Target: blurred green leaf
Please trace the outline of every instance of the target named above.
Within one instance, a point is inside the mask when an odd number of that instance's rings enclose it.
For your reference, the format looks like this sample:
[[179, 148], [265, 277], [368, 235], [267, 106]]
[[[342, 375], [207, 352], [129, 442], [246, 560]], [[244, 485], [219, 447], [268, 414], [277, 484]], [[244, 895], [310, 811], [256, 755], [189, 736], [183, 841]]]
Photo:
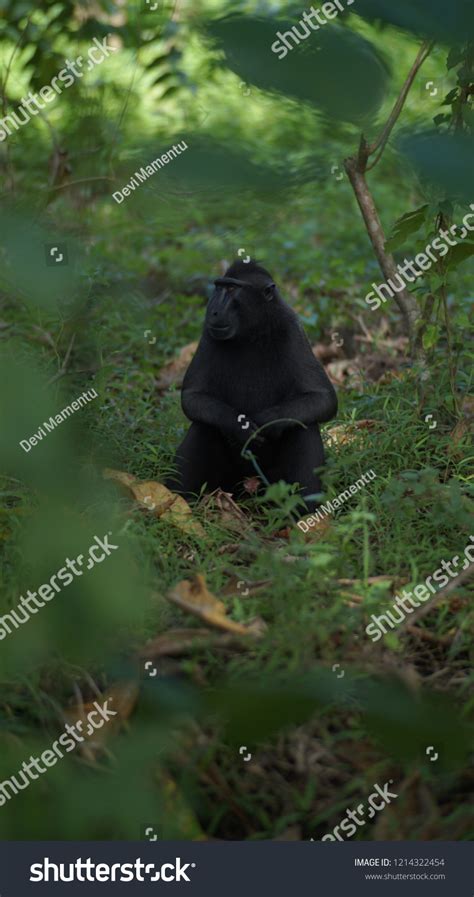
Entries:
[[[184, 203], [190, 194], [200, 193], [203, 203], [214, 203], [223, 192], [235, 197], [238, 202], [241, 191], [255, 191], [262, 194], [272, 195], [287, 188], [288, 184], [278, 168], [252, 161], [245, 149], [238, 146], [228, 146], [208, 136], [197, 133], [186, 133], [186, 148], [173, 161], [171, 166], [161, 168], [144, 182], [138, 191], [128, 199], [128, 203], [137, 202], [140, 208], [145, 201], [156, 203], [156, 197], [172, 196], [175, 206], [179, 207], [181, 195]], [[118, 179], [115, 189], [119, 189], [129, 181], [136, 170], [150, 163], [170, 148], [171, 139], [167, 145], [148, 144], [140, 147], [139, 159], [136, 154], [133, 160], [121, 165], [120, 183]], [[179, 143], [179, 139], [175, 137], [175, 144]]]
[[364, 718], [368, 731], [381, 743], [388, 754], [399, 761], [419, 759], [425, 752], [427, 746], [433, 744], [439, 748], [446, 766], [456, 767], [464, 761], [469, 749], [470, 728], [460, 718], [450, 699], [427, 692], [421, 695], [413, 693], [397, 681], [381, 680], [350, 681], [348, 676], [340, 681], [327, 669], [322, 668], [308, 674], [304, 680], [298, 677], [274, 684], [254, 683], [233, 684], [216, 691], [209, 703], [226, 721], [227, 734], [231, 742], [253, 744], [269, 737], [286, 726], [300, 724], [315, 714], [320, 714], [332, 706], [343, 705], [351, 695], [362, 705]]
[[311, 33], [280, 60], [271, 47], [279, 40], [277, 32], [286, 33], [295, 23], [289, 20], [248, 16], [230, 16], [207, 24], [205, 30], [225, 52], [225, 64], [245, 81], [265, 90], [278, 92], [294, 99], [310, 103], [331, 118], [352, 122], [358, 122], [375, 113], [384, 98], [389, 79], [388, 68], [378, 51], [367, 41], [359, 35], [335, 24]]
[[416, 170], [421, 180], [435, 184], [448, 198], [455, 198], [467, 202], [474, 200], [474, 136], [466, 134], [442, 134], [430, 131], [406, 134], [400, 140], [400, 149]]
[[465, 241], [451, 248], [445, 260], [447, 266], [451, 269], [455, 269], [464, 261], [474, 255], [474, 242]]
[[440, 332], [440, 328], [436, 325], [432, 324], [428, 324], [424, 332], [423, 337], [423, 346], [427, 351], [437, 344], [439, 338]]
[[396, 4], [389, 0], [357, 0], [353, 8], [353, 12], [371, 21], [380, 20], [416, 34], [422, 37], [438, 41], [445, 44], [465, 43], [468, 36], [474, 34], [474, 7], [471, 0], [405, 0], [399, 0]]
[[426, 219], [429, 207], [427, 203], [421, 207], [400, 217], [395, 223], [390, 234], [385, 246], [386, 251], [392, 252], [404, 243], [407, 236], [418, 231]]
[[[82, 254], [79, 242], [70, 234], [56, 232], [32, 219], [31, 212], [23, 208], [5, 205], [0, 214], [0, 242], [2, 263], [0, 277], [8, 291], [34, 307], [55, 308], [58, 302], [66, 296], [71, 301], [81, 288], [78, 273]], [[67, 257], [58, 265], [51, 253], [51, 248], [58, 244], [66, 246]], [[55, 256], [59, 258], [59, 251]]]

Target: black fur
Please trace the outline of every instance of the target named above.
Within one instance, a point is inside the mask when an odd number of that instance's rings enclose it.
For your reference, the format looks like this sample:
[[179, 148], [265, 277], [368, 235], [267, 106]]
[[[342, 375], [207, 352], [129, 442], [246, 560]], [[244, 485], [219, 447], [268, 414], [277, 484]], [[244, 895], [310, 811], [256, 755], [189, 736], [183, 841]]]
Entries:
[[[196, 353], [185, 375], [182, 393], [183, 412], [193, 422], [176, 454], [176, 475], [166, 485], [189, 498], [199, 492], [205, 483], [208, 491], [219, 488], [234, 493], [240, 489], [244, 477], [256, 475], [253, 464], [241, 457], [241, 450], [251, 434], [264, 424], [269, 424], [249, 445], [262, 471], [271, 483], [281, 480], [299, 484], [302, 496], [321, 492], [321, 481], [313, 471], [324, 464], [324, 453], [318, 424], [334, 417], [337, 410], [337, 396], [321, 364], [315, 357], [296, 315], [280, 296], [268, 272], [253, 261], [246, 263], [239, 260], [231, 265], [225, 276], [252, 284], [248, 287], [218, 281], [208, 305], [202, 336]], [[294, 420], [280, 422], [281, 417]]]

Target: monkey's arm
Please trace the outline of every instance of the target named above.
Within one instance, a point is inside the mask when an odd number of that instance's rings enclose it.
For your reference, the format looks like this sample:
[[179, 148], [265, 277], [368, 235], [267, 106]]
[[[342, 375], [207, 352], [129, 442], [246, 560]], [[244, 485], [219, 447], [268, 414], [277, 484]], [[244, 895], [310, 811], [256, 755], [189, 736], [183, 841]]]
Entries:
[[234, 441], [243, 446], [249, 437], [256, 429], [255, 423], [247, 418], [243, 419], [241, 415], [243, 409], [237, 410], [225, 400], [227, 396], [220, 398], [219, 393], [219, 378], [215, 376], [219, 366], [219, 360], [212, 355], [212, 347], [202, 337], [196, 353], [189, 366], [184, 377], [181, 398], [181, 404], [184, 413], [191, 421], [206, 424], [215, 428], [230, 440]]
[[[312, 356], [305, 365], [302, 373], [300, 390], [277, 405], [265, 409], [254, 416], [258, 426], [282, 419], [288, 418], [306, 425], [328, 421], [336, 415], [338, 406], [336, 393], [321, 364]], [[278, 438], [284, 430], [298, 425], [290, 420], [265, 429], [262, 433], [270, 438]]]
[[[337, 411], [337, 399], [335, 393], [322, 391], [297, 396], [271, 408], [266, 409], [254, 416], [258, 427], [273, 421], [279, 421], [272, 427], [266, 428], [262, 434], [271, 438], [278, 438], [284, 430], [296, 426], [295, 421], [308, 425], [317, 422], [324, 422], [333, 418]], [[285, 421], [281, 419], [291, 419]]]
[[[256, 429], [255, 424], [247, 418], [243, 419], [236, 410], [226, 403], [208, 394], [192, 388], [183, 389], [181, 401], [183, 410], [186, 416], [192, 421], [203, 423], [214, 427], [230, 439], [237, 441], [240, 445], [244, 445], [248, 438]], [[241, 417], [241, 422], [237, 419]]]

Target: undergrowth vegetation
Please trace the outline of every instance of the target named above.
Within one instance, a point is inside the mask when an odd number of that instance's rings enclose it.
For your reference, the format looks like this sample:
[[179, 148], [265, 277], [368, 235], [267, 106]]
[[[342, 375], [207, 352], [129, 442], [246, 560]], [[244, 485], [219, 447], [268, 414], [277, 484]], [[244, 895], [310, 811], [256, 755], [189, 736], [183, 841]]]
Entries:
[[[112, 185], [97, 183], [59, 192], [44, 205], [46, 137], [35, 154], [31, 136], [2, 163], [8, 176], [18, 169], [16, 188], [8, 191], [3, 231], [8, 234], [1, 294], [1, 413], [6, 436], [0, 529], [3, 616], [94, 538], [110, 532], [119, 549], [100, 566], [75, 581], [23, 626], [0, 638], [0, 782], [14, 774], [24, 759], [47, 748], [67, 720], [80, 719], [99, 694], [113, 697], [121, 725], [81, 747], [0, 810], [0, 834], [12, 839], [139, 839], [149, 823], [165, 838], [318, 840], [378, 784], [392, 779], [398, 798], [354, 835], [363, 840], [472, 839], [472, 789], [473, 613], [467, 575], [375, 643], [365, 632], [372, 614], [384, 614], [404, 587], [409, 590], [472, 543], [472, 348], [469, 342], [473, 262], [468, 256], [443, 279], [444, 300], [424, 342], [425, 358], [413, 356], [394, 302], [374, 315], [363, 300], [373, 281], [382, 281], [349, 184], [330, 171], [354, 143], [354, 130], [321, 122], [288, 102], [288, 118], [266, 98], [262, 115], [270, 133], [269, 157], [283, 144], [289, 173], [274, 196], [249, 198], [160, 191], [159, 174], [120, 207], [111, 200]], [[243, 501], [221, 494], [199, 496], [185, 527], [169, 514], [155, 513], [145, 489], [139, 499], [118, 488], [117, 475], [163, 484], [188, 423], [181, 410], [179, 353], [199, 338], [211, 281], [243, 248], [270, 269], [285, 298], [296, 311], [339, 393], [339, 418], [322, 428], [327, 457], [322, 503], [335, 499], [371, 469], [377, 476], [305, 535], [296, 523], [308, 515], [287, 483], [248, 491]], [[143, 140], [152, 141], [156, 120], [134, 92], [123, 126], [113, 117], [120, 105], [122, 75], [114, 71], [110, 84], [97, 89], [94, 111], [103, 177], [113, 170], [120, 186], [149, 153], [130, 136], [143, 126]], [[374, 178], [374, 192], [388, 232], [405, 211], [434, 199], [390, 147]], [[97, 161], [85, 163], [92, 128], [84, 110], [64, 97], [63, 137], [78, 154], [75, 178], [95, 178]], [[247, 123], [242, 92], [221, 72], [237, 131], [246, 134], [254, 154], [264, 156], [253, 93]], [[18, 444], [90, 386], [100, 396], [26, 453]], [[70, 248], [70, 267], [25, 279], [24, 246], [39, 254], [56, 239]], [[293, 169], [312, 160], [303, 150], [318, 138], [315, 181], [294, 186]], [[181, 105], [174, 94], [164, 101], [173, 133], [201, 116], [193, 103], [183, 126]], [[416, 39], [388, 30], [385, 51], [410, 61]], [[406, 233], [400, 252], [412, 258], [433, 231], [433, 218], [423, 222], [422, 233]], [[218, 84], [204, 89], [211, 121], [219, 133]], [[409, 122], [425, 114], [426, 92], [418, 91], [409, 104]], [[445, 76], [443, 55], [435, 51], [427, 72], [435, 78]], [[209, 595], [211, 621], [191, 606]], [[206, 56], [195, 50], [195, 78], [202, 77]], [[429, 762], [430, 745], [440, 759]]]

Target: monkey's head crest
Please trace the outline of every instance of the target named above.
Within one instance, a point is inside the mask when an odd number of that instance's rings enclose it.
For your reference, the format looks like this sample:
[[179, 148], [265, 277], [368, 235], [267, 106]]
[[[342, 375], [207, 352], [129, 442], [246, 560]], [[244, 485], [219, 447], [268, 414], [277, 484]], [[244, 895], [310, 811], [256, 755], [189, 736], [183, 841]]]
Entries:
[[239, 287], [253, 294], [257, 293], [264, 297], [267, 301], [271, 301], [277, 295], [276, 286], [269, 272], [255, 261], [251, 259], [247, 262], [239, 259], [232, 263], [226, 271], [224, 276], [218, 278], [214, 281], [217, 288], [226, 288], [232, 290]]
[[278, 292], [269, 272], [252, 259], [247, 262], [236, 260], [227, 270], [224, 276], [215, 279], [215, 290], [209, 301], [206, 314], [205, 331], [213, 341], [226, 341], [231, 340], [254, 341], [265, 334], [272, 325], [271, 322], [281, 305]]

